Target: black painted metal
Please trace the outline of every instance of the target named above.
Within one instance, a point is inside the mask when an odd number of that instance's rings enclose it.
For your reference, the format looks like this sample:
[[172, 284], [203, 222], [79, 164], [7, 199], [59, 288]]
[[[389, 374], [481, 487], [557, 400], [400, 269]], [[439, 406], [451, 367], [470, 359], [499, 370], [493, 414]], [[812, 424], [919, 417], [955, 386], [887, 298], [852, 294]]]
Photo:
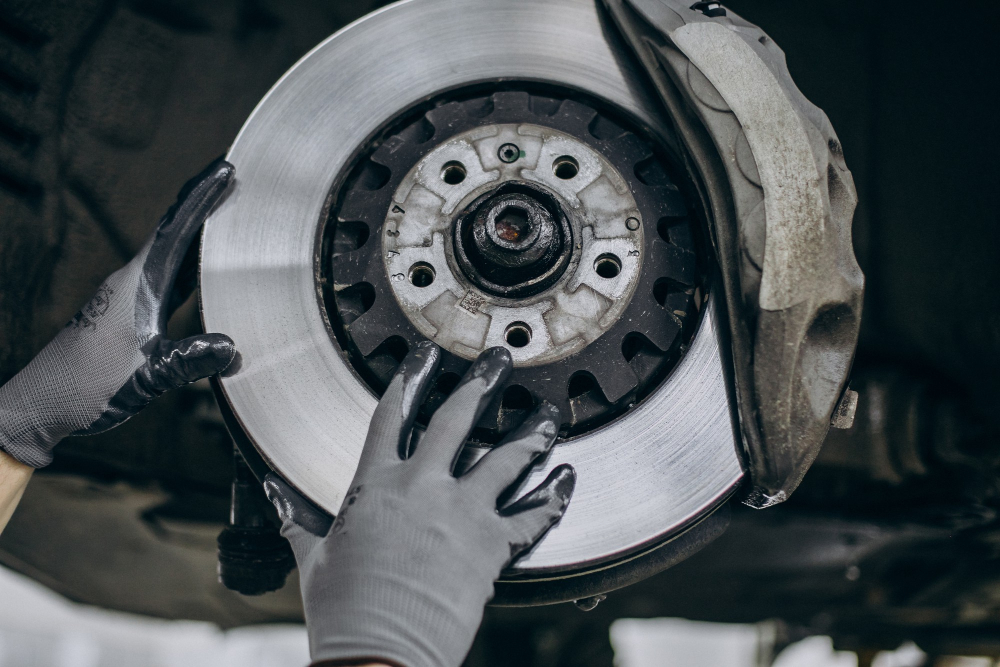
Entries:
[[219, 581], [227, 588], [245, 595], [254, 596], [277, 590], [284, 586], [288, 575], [296, 565], [290, 545], [280, 533], [273, 510], [253, 472], [238, 448], [234, 448], [234, 474], [232, 486], [230, 520], [217, 538]]

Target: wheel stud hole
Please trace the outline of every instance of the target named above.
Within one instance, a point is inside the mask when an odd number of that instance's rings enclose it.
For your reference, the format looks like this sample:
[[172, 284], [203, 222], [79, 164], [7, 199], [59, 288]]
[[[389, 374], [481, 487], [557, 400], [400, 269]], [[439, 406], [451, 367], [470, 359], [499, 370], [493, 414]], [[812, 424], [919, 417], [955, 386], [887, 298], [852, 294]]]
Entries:
[[455, 185], [460, 183], [465, 180], [467, 173], [465, 166], [461, 162], [455, 161], [450, 161], [443, 166], [441, 174], [442, 181], [450, 185]]
[[555, 176], [563, 180], [569, 180], [575, 177], [579, 172], [579, 165], [576, 159], [567, 155], [557, 157], [553, 163], [553, 172]]
[[420, 262], [413, 265], [409, 271], [409, 279], [412, 284], [417, 287], [422, 288], [426, 287], [432, 284], [435, 278], [435, 272], [433, 267], [428, 263]]
[[527, 211], [519, 207], [511, 206], [502, 211], [495, 219], [495, 229], [498, 237], [505, 241], [515, 243], [523, 239], [529, 232], [531, 227]]
[[520, 322], [514, 322], [507, 327], [505, 331], [505, 340], [511, 347], [520, 348], [527, 346], [530, 342], [531, 338], [531, 329], [526, 323]]
[[608, 253], [600, 256], [595, 260], [594, 267], [597, 274], [603, 278], [610, 279], [617, 277], [621, 271], [621, 261], [616, 255]]

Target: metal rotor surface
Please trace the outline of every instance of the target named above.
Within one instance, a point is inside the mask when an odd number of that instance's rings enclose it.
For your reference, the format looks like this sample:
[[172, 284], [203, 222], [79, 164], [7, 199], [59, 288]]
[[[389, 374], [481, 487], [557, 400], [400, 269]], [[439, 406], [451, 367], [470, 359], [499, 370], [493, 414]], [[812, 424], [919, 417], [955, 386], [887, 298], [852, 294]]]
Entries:
[[[238, 173], [234, 190], [206, 225], [202, 256], [201, 294], [205, 330], [225, 332], [234, 338], [242, 356], [240, 368], [221, 380], [221, 388], [248, 437], [273, 468], [326, 510], [336, 514], [356, 468], [376, 400], [348, 366], [324, 321], [316, 285], [317, 234], [331, 188], [361, 147], [399, 113], [446, 90], [485, 81], [508, 80], [547, 82], [580, 90], [616, 105], [659, 134], [665, 131], [635, 74], [611, 52], [593, 0], [408, 0], [367, 16], [320, 44], [280, 79], [248, 120], [228, 155]], [[719, 337], [718, 320], [710, 299], [690, 349], [665, 383], [624, 418], [557, 446], [542, 467], [523, 483], [529, 489], [558, 463], [571, 462], [578, 472], [577, 490], [564, 518], [515, 569], [527, 575], [576, 570], [611, 561], [676, 534], [717, 507], [741, 480]]]

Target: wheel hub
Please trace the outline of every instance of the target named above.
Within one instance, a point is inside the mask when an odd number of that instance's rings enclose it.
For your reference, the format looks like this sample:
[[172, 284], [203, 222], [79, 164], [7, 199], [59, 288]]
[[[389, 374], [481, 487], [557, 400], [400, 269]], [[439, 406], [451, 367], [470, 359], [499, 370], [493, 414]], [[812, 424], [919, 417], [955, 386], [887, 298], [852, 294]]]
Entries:
[[538, 186], [510, 182], [476, 200], [456, 221], [453, 235], [455, 255], [465, 277], [477, 287], [493, 296], [514, 298], [532, 296], [546, 289], [561, 277], [572, 255], [573, 239], [569, 222], [555, 197]]

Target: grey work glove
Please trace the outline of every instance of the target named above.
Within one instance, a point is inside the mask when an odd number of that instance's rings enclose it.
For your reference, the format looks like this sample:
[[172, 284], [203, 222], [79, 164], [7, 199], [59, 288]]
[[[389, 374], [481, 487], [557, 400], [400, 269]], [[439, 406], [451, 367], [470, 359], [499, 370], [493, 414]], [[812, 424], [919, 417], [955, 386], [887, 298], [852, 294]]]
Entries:
[[427, 342], [417, 345], [404, 360], [374, 414], [359, 467], [335, 522], [272, 474], [265, 479], [265, 489], [283, 521], [282, 532], [291, 542], [299, 568], [312, 657], [316, 664], [361, 664], [379, 661], [405, 667], [458, 667], [468, 652], [501, 570], [537, 541], [563, 515], [575, 484], [575, 473], [569, 464], [556, 468], [544, 483], [515, 502], [498, 508], [498, 499], [536, 460], [550, 449], [558, 433], [559, 410], [545, 403], [500, 445], [459, 478], [452, 473], [459, 453], [481, 413], [511, 370], [509, 352], [498, 347], [483, 352], [445, 403], [436, 412], [412, 453], [407, 457], [414, 420], [436, 370], [441, 353], [439, 347]]
[[0, 448], [27, 465], [39, 468], [52, 462], [52, 449], [64, 436], [96, 434], [124, 422], [165, 391], [224, 370], [236, 356], [232, 340], [222, 334], [205, 334], [178, 341], [165, 339], [166, 327], [170, 315], [191, 291], [194, 283], [185, 285], [187, 294], [174, 290], [177, 276], [192, 240], [196, 237], [206, 217], [230, 184], [235, 168], [221, 158], [184, 186], [177, 199], [139, 253], [125, 266], [108, 277], [94, 296], [31, 362], [0, 389]]

